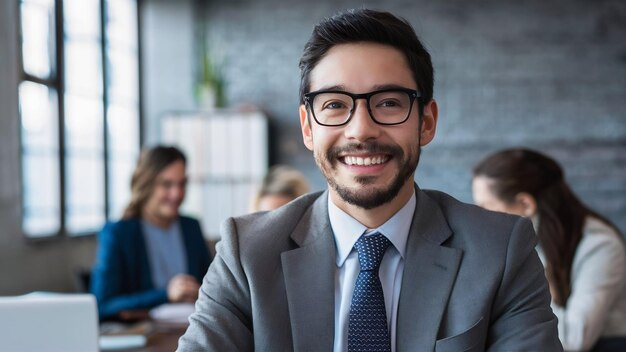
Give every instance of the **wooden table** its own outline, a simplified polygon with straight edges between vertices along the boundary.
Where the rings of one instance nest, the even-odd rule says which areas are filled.
[[[178,339],[183,335],[186,330],[187,326],[158,323],[151,321],[145,321],[128,327],[127,329],[111,333],[105,333],[102,335],[113,335],[134,334],[138,334],[146,336],[147,340],[146,346],[138,348],[120,350],[118,351],[137,352],[171,352],[176,350],[178,343]]]

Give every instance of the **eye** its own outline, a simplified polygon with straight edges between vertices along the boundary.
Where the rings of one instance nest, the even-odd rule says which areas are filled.
[[[344,109],[346,108],[346,104],[344,102],[340,101],[329,101],[324,104],[322,108],[325,109],[332,109],[330,110],[339,109]]]
[[[402,105],[399,101],[391,99],[387,99],[379,102],[376,106],[379,107],[401,107]]]
[[[410,104],[410,96],[406,92],[393,90],[391,91],[387,91],[381,92],[376,94],[371,97],[370,102],[371,106],[376,109],[387,110],[406,109]]]

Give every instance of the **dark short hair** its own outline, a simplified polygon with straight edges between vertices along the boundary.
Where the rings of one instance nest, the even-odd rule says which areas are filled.
[[[373,42],[391,46],[401,51],[406,57],[421,96],[419,100],[421,109],[433,97],[434,72],[430,55],[418,38],[413,28],[407,21],[388,12],[384,12],[367,9],[353,9],[335,15],[322,21],[316,25],[311,36],[304,49],[299,65],[301,72],[300,97],[300,103],[304,102],[303,95],[310,91],[310,73],[328,51],[335,45],[362,42]]]

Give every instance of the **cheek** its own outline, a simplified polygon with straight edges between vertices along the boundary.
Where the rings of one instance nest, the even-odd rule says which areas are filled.
[[[505,205],[504,204],[495,202],[495,203],[487,205],[486,208],[490,210],[495,211],[507,213],[510,213],[510,209]]]
[[[167,192],[164,190],[155,190],[151,197],[152,204],[153,203],[161,203],[165,200],[167,199]]]
[[[184,198],[186,194],[186,190],[187,189],[183,188],[180,190],[181,191],[177,193],[176,198],[178,202],[181,202]]]
[[[158,198],[156,193],[152,193],[148,198],[146,202],[148,204],[153,204],[158,203]]]
[[[420,145],[419,138],[414,134],[404,134],[392,140],[402,148],[406,154],[405,157],[409,158],[410,156],[417,155],[420,149]]]
[[[497,200],[492,200],[490,201],[485,203],[484,208],[488,210],[506,213],[516,215],[522,215],[519,210],[514,205],[510,205],[501,201]]]
[[[311,149],[314,153],[318,155],[325,156],[327,151],[333,146],[333,138],[327,134],[319,132],[321,133],[314,133],[312,136],[311,145]]]
[[[168,191],[164,198],[168,200],[169,201],[175,201],[179,200],[183,197],[185,192],[184,191],[183,189],[176,189],[172,188],[169,192]]]
[[[525,217],[524,211],[523,207],[522,207],[518,205],[508,205],[508,204],[503,206],[504,210],[503,211],[508,213],[520,216]]]

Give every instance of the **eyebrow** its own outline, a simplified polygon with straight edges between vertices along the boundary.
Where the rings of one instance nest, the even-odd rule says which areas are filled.
[[[345,86],[343,85],[334,85],[330,86],[324,86],[319,89],[318,90],[318,91],[325,90],[333,90],[346,91]]]
[[[373,87],[375,91],[376,90],[393,89],[401,88],[404,89],[408,88],[411,89],[416,89],[418,88],[413,88],[400,85],[396,84],[386,84],[384,85],[377,85]]]
[[[396,84],[385,84],[381,85],[374,85],[372,91],[390,89],[397,89],[399,88],[404,89],[409,88],[404,86]],[[348,91],[345,86],[346,85],[333,85],[331,86],[324,86],[317,90],[318,91],[330,91],[332,90],[343,91],[347,92]],[[410,88],[411,89],[418,89],[416,88]]]

